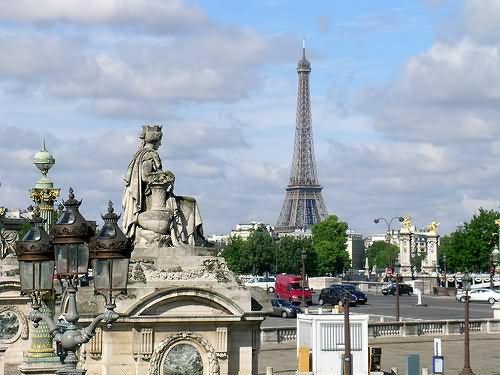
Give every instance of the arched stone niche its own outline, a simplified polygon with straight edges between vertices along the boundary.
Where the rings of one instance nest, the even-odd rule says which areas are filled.
[[[25,315],[18,307],[11,305],[5,306],[0,306],[0,342],[7,344],[14,343],[20,338],[27,340],[29,336],[28,328],[29,326],[27,319]]]
[[[176,335],[170,336],[163,340],[154,351],[150,361],[148,375],[164,375],[165,360],[174,360],[177,355],[177,352],[182,351],[188,352],[191,356],[196,356],[196,350],[199,355],[203,367],[202,372],[203,375],[220,375],[220,368],[216,352],[212,345],[203,336],[188,332],[178,332]]]

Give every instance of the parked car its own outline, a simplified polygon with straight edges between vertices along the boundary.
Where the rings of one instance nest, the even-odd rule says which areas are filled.
[[[276,298],[272,298],[271,301],[273,311],[271,315],[278,316],[285,318],[289,318],[296,317],[298,313],[300,313],[303,311],[299,307],[291,303],[284,299]]]
[[[275,290],[276,288],[276,297],[287,300],[292,303],[299,304],[302,300],[303,297],[306,304],[311,306],[312,302],[312,295],[311,291],[308,286],[306,280],[306,284],[302,289],[302,281],[301,276],[296,275],[278,274],[276,277]]]
[[[248,287],[259,287],[266,290],[269,293],[274,293],[276,288],[275,287],[275,282],[276,280],[274,276],[258,276],[246,281],[244,285]]]
[[[382,289],[382,294],[385,295],[391,294],[394,295],[396,294],[397,285],[393,282],[392,282],[388,284]],[[409,285],[401,283],[399,285],[399,295],[405,294],[412,295],[413,291],[413,288]]]
[[[500,301],[500,292],[487,288],[482,288],[478,289],[474,289],[469,292],[469,302],[488,302],[493,305],[494,303]],[[457,301],[464,303],[465,301],[465,292],[459,291],[456,296]]]
[[[357,297],[357,303],[364,304],[366,303],[368,298],[366,294],[361,291],[360,291],[358,287],[352,284],[334,284],[330,285],[330,288],[334,288],[340,290],[338,291],[342,291],[346,290]]]
[[[337,305],[342,299],[346,290],[346,289],[333,288],[329,287],[327,288],[323,288],[320,293],[318,300],[319,305]],[[354,306],[358,303],[358,299],[355,295],[351,293],[351,300],[350,305]]]

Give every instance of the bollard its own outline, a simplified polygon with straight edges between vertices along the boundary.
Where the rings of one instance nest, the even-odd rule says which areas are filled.
[[[323,313],[323,307],[320,306],[318,310],[318,313],[321,314]]]
[[[423,307],[427,306],[427,304],[423,304],[422,301],[422,293],[420,289],[419,288],[415,288],[415,292],[417,296],[418,300],[417,304],[415,306],[419,307],[419,306]]]
[[[427,368],[422,368],[422,375],[429,375],[429,369]]]
[[[273,367],[266,367],[266,375],[273,375]]]
[[[419,358],[419,353],[407,353],[406,358],[406,370],[405,374],[408,375],[419,375],[420,371]]]

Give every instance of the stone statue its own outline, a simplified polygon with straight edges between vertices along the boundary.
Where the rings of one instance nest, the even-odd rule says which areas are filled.
[[[130,164],[125,179],[125,189],[122,203],[123,207],[123,232],[137,244],[155,245],[160,247],[167,246],[208,246],[209,244],[203,236],[202,221],[195,198],[175,195],[173,191],[175,176],[171,171],[163,170],[161,160],[157,150],[161,144],[162,136],[162,126],[144,126],[140,135],[141,143]]]
[[[3,226],[1,221],[3,216],[4,216],[8,210],[4,207],[0,207],[0,259],[4,258],[10,254],[15,255],[15,245],[17,238],[17,232],[10,230],[6,230]]]
[[[412,220],[411,216],[405,216],[401,224],[402,230],[401,228],[401,232],[411,232],[412,228]]]
[[[428,233],[431,234],[437,234],[437,230],[440,223],[438,223],[434,221],[432,221],[427,227],[428,229]]]

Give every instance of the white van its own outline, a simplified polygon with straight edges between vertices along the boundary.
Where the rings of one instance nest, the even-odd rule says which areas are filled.
[[[266,290],[269,293],[274,293],[275,291],[275,277],[273,276],[258,276],[246,281],[244,285],[248,287],[259,287]]]

